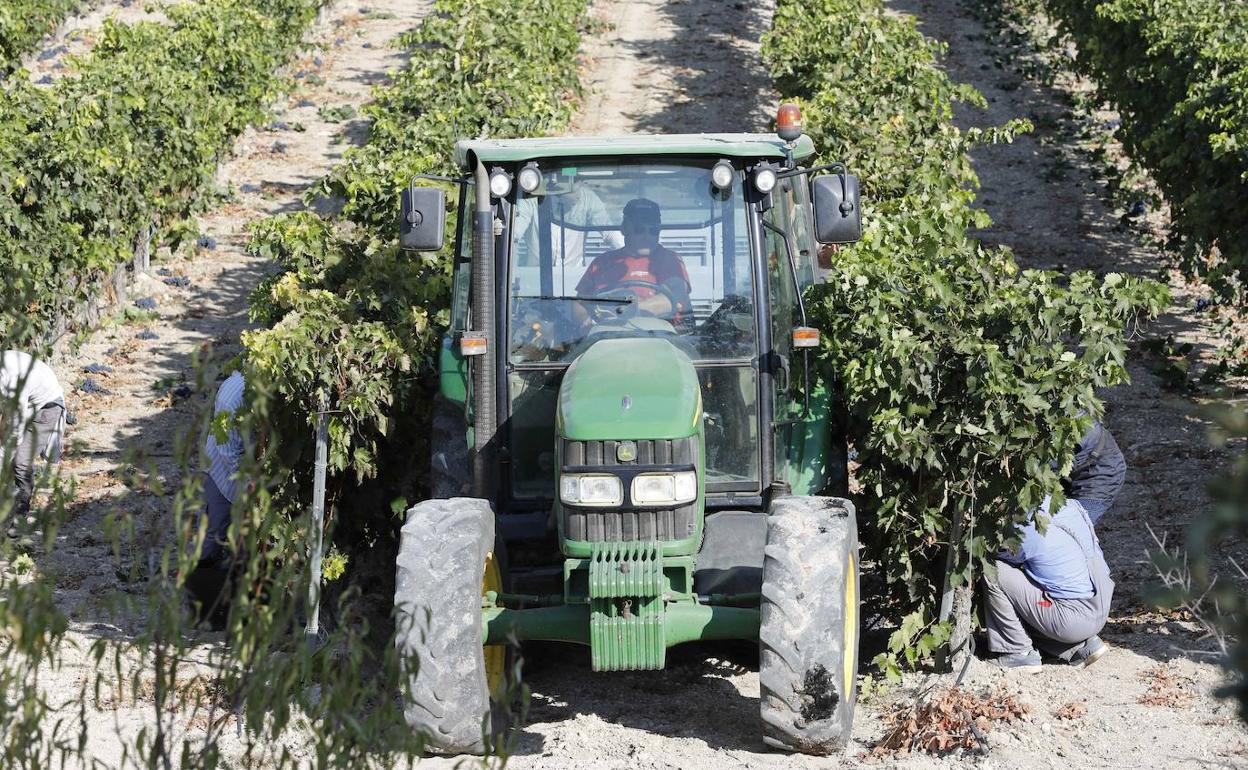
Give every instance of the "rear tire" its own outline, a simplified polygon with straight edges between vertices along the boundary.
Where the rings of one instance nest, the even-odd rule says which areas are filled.
[[[402,529],[395,588],[396,643],[403,657],[416,656],[415,670],[405,667],[404,712],[408,724],[426,738],[429,751],[484,754],[492,744],[491,703],[482,638],[482,592],[483,570],[494,546],[494,514],[488,501],[472,498],[426,500],[409,509],[407,522]]]
[[[847,499],[819,497],[786,497],[775,500],[770,511],[763,572],[760,639],[760,703],[764,742],[775,749],[826,756],[843,750],[849,742],[855,706],[858,653],[858,546],[854,506]]]

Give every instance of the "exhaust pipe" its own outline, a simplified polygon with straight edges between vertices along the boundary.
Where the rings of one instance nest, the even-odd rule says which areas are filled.
[[[475,170],[475,205],[472,236],[472,287],[474,303],[473,326],[476,333],[484,335],[487,342],[485,355],[473,358],[475,408],[474,413],[473,496],[492,500],[492,454],[497,426],[497,391],[495,375],[496,364],[494,286],[495,259],[494,248],[493,215],[490,203],[490,187],[488,174],[482,162],[477,160]]]

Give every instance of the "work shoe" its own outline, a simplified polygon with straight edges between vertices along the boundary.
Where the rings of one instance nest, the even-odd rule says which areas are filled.
[[[1089,639],[1074,653],[1069,661],[1069,665],[1080,668],[1090,666],[1098,660],[1108,651],[1109,647],[1099,636],[1094,636]]]
[[[1040,653],[1033,648],[1025,652],[1013,653],[1005,653],[1000,655],[993,661],[997,666],[1005,670],[1013,670],[1028,673],[1038,673],[1041,669],[1042,663]]]

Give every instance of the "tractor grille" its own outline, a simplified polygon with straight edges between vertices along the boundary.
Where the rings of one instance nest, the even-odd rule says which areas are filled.
[[[692,536],[696,530],[696,502],[676,508],[637,508],[611,509],[562,507],[565,538],[570,540],[594,542],[649,541],[681,540]],[[618,441],[564,441],[562,462],[567,466],[600,467],[606,469],[633,466],[689,466],[698,464],[696,436],[674,440],[636,440],[637,459],[623,464],[617,458]]]

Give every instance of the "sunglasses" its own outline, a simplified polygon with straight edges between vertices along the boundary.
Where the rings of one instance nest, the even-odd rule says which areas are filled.
[[[649,232],[657,236],[661,231],[661,227],[652,225],[647,225],[643,223],[626,221],[622,223],[621,227],[622,231],[629,232]]]

